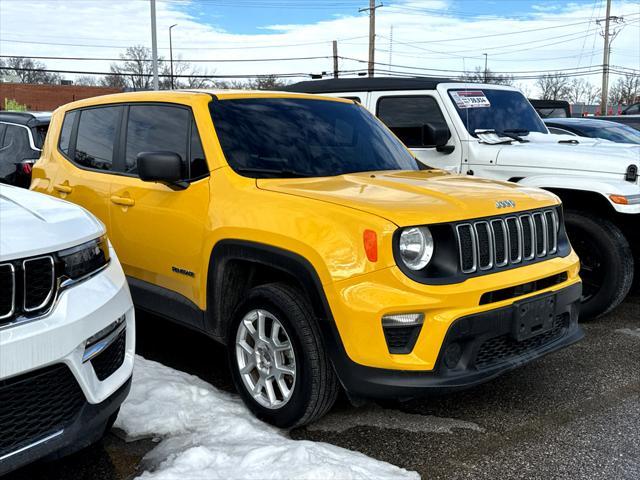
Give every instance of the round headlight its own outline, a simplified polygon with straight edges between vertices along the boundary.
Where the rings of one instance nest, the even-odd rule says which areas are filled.
[[[406,229],[401,232],[399,240],[399,250],[401,259],[408,268],[416,271],[425,268],[429,263],[433,255],[434,247],[433,237],[428,227],[412,227]]]

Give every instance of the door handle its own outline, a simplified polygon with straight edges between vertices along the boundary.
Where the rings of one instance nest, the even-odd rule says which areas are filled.
[[[111,200],[114,204],[122,206],[131,207],[135,205],[135,200],[131,198],[127,197],[115,196],[115,195],[110,197]]]
[[[73,190],[73,188],[71,186],[62,184],[55,184],[54,187],[55,190],[61,193],[68,194],[70,194]]]

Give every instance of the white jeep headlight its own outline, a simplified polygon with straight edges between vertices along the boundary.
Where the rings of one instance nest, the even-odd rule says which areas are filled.
[[[434,243],[432,235],[428,227],[424,226],[420,227],[412,227],[404,229],[401,233],[399,239],[399,251],[401,259],[407,268],[416,271],[423,269],[428,265],[432,258],[434,250]]]

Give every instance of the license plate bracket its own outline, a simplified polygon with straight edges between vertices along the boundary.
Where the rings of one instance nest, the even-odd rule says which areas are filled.
[[[514,303],[514,316],[512,324],[512,336],[519,342],[524,341],[541,334],[545,333],[553,328],[555,318],[556,300],[556,294],[548,294],[546,295]]]

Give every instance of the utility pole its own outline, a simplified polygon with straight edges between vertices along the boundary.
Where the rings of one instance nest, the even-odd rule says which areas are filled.
[[[484,77],[484,83],[487,83],[488,75],[488,55],[487,53],[483,53],[483,54],[485,57]]]
[[[169,27],[170,54],[170,79],[171,89],[175,89],[174,80],[173,60],[172,49],[172,28],[174,28],[178,24],[174,24]]]
[[[152,47],[152,56],[153,78],[153,90],[159,90],[158,67],[157,42],[156,21],[156,4],[155,0],[150,0],[151,19]]]
[[[602,84],[600,110],[602,115],[606,115],[608,110],[609,71],[610,67],[611,44],[617,35],[624,26],[624,21],[623,17],[611,16],[611,0],[607,0],[606,13],[605,19],[600,19],[595,22],[600,26],[604,20],[604,31],[600,33],[604,38],[603,63]],[[614,24],[612,29],[612,23]]]
[[[600,111],[602,116],[607,114],[609,69],[610,47],[609,36],[610,20],[611,0],[607,0],[606,13],[604,32],[604,42],[603,65],[601,100]]]
[[[375,10],[383,6],[383,4],[375,5],[375,0],[369,0],[369,7],[360,9],[359,8],[359,12],[369,11],[369,44],[368,67],[368,76],[373,78],[374,74],[375,54]]]
[[[339,77],[338,68],[338,51],[337,42],[335,39],[332,43],[333,49],[333,74],[334,78],[338,78]]]

